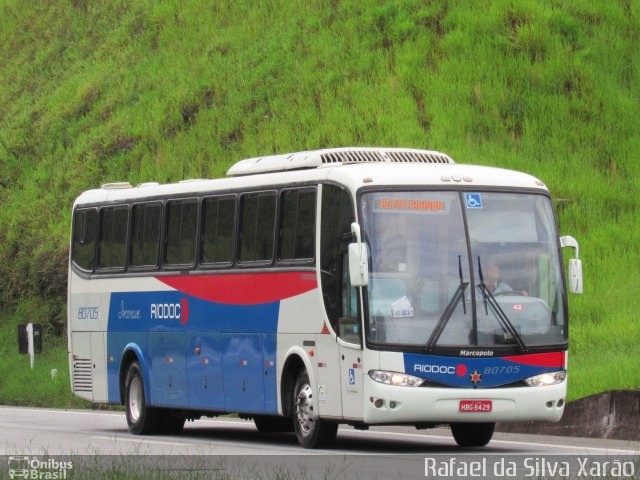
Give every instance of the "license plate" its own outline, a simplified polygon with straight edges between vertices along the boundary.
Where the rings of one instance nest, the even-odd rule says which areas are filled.
[[[487,413],[492,411],[492,400],[461,400],[459,406],[459,412],[472,413]]]

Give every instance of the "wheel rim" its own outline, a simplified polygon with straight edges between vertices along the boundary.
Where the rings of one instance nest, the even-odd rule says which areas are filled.
[[[313,415],[314,411],[313,405],[312,390],[309,384],[304,384],[299,391],[296,398],[296,417],[297,423],[301,432],[304,436],[308,436],[313,431],[315,420]]]
[[[139,420],[142,407],[144,400],[141,381],[138,376],[134,376],[131,381],[129,391],[129,396],[128,407],[130,416],[133,423],[135,423]]]

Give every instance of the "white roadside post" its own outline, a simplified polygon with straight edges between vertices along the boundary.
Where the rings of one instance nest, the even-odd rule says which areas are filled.
[[[26,329],[27,329],[28,351],[30,362],[31,369],[33,369],[35,356],[34,349],[33,329],[33,325],[32,323],[28,323]]]

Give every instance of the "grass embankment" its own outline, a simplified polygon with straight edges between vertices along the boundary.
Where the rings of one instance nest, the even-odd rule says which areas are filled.
[[[585,274],[585,296],[571,298],[571,399],[608,389],[640,387],[640,326],[637,319],[640,308],[640,236],[636,227],[640,194],[640,44],[639,3],[622,0],[598,4],[588,0],[463,2],[320,0],[305,2],[268,1],[166,2],[23,2],[0,0],[0,288],[0,308],[18,310],[18,317],[28,318],[33,307],[44,315],[41,319],[63,331],[67,244],[72,201],[80,192],[109,181],[170,181],[221,175],[234,160],[262,154],[347,145],[382,145],[431,148],[448,152],[457,162],[493,165],[530,172],[546,182],[554,196],[569,201],[559,213],[561,234],[573,234],[580,242]]]
[[[59,336],[45,334],[44,339],[43,353],[35,356],[34,369],[30,368],[29,355],[18,355],[17,324],[26,323],[26,319],[0,312],[0,404],[5,405],[31,406],[65,408],[84,408],[90,406],[90,403],[73,396],[71,392],[66,339]],[[57,369],[57,376],[52,380],[51,369]],[[38,323],[37,319],[32,318],[33,323]]]

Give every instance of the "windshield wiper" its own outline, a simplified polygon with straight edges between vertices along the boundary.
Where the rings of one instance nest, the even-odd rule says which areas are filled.
[[[464,282],[462,273],[461,256],[458,256],[459,264],[459,278],[460,282],[457,288],[444,311],[429,339],[426,345],[426,350],[432,350],[434,345],[436,344],[448,322],[452,316],[458,303],[462,300],[464,313],[466,316],[466,302],[464,298],[464,293],[470,282]]]
[[[522,351],[526,351],[527,347],[522,338],[516,330],[514,326],[497,302],[495,298],[488,289],[484,281],[483,273],[482,269],[480,256],[478,256],[478,270],[480,279],[480,283],[477,285],[482,293],[484,298],[485,315],[488,315],[488,310],[487,305],[489,305],[496,316],[503,330],[510,334],[519,346]]]

